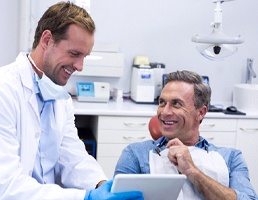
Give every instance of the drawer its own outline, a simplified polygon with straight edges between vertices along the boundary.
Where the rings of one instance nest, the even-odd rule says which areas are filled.
[[[238,131],[241,131],[247,133],[254,132],[258,133],[258,120],[256,119],[251,119],[253,120],[247,119],[242,119],[238,121]]]
[[[205,132],[209,131],[213,132],[211,131],[236,131],[237,129],[237,119],[208,119],[204,118],[204,119],[200,125],[200,132],[206,131]]]
[[[112,116],[113,117],[107,116],[99,116],[98,123],[98,129],[113,130],[143,130],[147,131],[148,129],[148,125],[150,118],[151,117],[130,117]]]
[[[123,143],[128,144],[134,142],[140,142],[146,140],[152,139],[152,138],[148,130],[143,131],[133,130],[135,131],[119,130],[99,130],[98,133],[98,143]]]
[[[98,144],[97,147],[97,158],[105,156],[103,157],[119,157],[121,154],[123,150],[127,145],[128,144]]]
[[[201,132],[200,135],[205,138],[208,142],[217,146],[228,147],[232,147],[234,148],[236,144],[236,132],[205,132]]]

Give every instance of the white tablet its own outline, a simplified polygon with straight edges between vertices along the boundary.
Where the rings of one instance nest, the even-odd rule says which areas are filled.
[[[131,191],[142,191],[145,200],[176,200],[186,180],[186,176],[181,174],[119,174],[114,177],[113,184],[111,190],[112,193]]]

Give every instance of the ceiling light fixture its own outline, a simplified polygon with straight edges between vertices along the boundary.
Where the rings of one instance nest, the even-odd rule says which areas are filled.
[[[230,37],[223,33],[222,28],[222,13],[221,4],[224,2],[231,1],[233,0],[212,0],[212,2],[216,4],[216,6],[214,10],[214,22],[211,23],[211,26],[213,29],[210,35],[202,37],[201,38],[198,34],[192,37],[192,41],[198,43],[204,43],[204,45],[200,45],[196,47],[199,52],[200,53],[205,57],[211,60],[219,60],[227,57],[232,55],[233,54],[237,51],[237,47],[234,45],[237,44],[243,43],[243,39],[240,35],[236,37]]]

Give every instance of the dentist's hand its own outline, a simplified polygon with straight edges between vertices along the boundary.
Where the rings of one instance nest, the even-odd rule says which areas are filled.
[[[112,184],[113,184],[113,180],[109,181],[107,181],[101,185],[101,186],[96,189],[91,190],[87,191],[84,200],[98,200],[102,199],[109,200],[142,200],[144,199],[142,193],[143,192],[135,191],[130,192],[112,193],[110,192]]]

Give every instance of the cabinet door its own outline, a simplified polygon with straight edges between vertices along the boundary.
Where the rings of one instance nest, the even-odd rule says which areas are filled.
[[[110,180],[113,177],[115,168],[116,165],[120,155],[121,155],[122,151],[126,146],[126,144],[113,144],[115,143],[109,144],[104,144],[100,143],[102,144],[98,144],[98,154],[97,159],[99,163],[102,167],[105,173]]]
[[[236,139],[237,123],[237,119],[214,119],[208,118],[210,119],[204,119],[202,123],[200,125],[200,135],[205,138],[208,142],[213,144],[217,146],[230,147],[235,147]]]
[[[119,158],[120,157],[104,157],[100,156],[99,158],[98,156],[98,162],[101,166],[106,176],[110,179],[112,179],[114,175],[114,171]]]
[[[251,182],[254,187],[256,192],[258,192],[258,172],[257,168],[258,164],[258,147],[257,143],[258,139],[258,120],[250,119],[242,119],[238,121],[237,137],[236,142],[236,148],[242,151],[244,157],[247,163],[249,170],[250,178]]]

